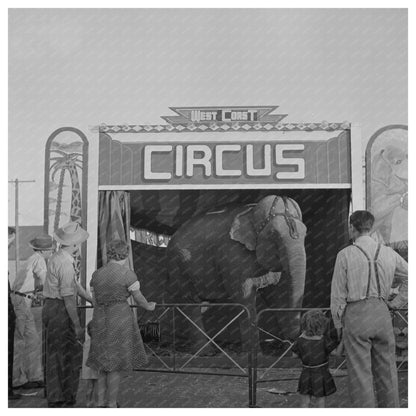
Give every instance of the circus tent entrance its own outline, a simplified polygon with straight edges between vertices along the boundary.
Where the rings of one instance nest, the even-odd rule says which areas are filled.
[[[330,281],[337,251],[348,243],[347,219],[350,208],[362,208],[361,146],[359,132],[355,141],[351,140],[353,129],[348,123],[294,124],[280,124],[281,115],[268,115],[275,107],[264,109],[249,108],[258,115],[255,121],[238,122],[220,118],[207,122],[201,119],[191,120],[193,113],[185,109],[173,109],[180,115],[165,119],[171,124],[153,125],[99,126],[98,189],[99,193],[97,266],[105,263],[105,245],[111,238],[122,238],[131,242],[132,250],[130,265],[138,274],[144,293],[159,303],[166,300],[166,283],[168,275],[166,255],[170,238],[187,220],[213,211],[217,212],[235,205],[255,204],[266,195],[285,195],[297,201],[301,208],[308,233],[305,241],[307,256],[307,273],[303,307],[324,307],[329,305]],[[279,298],[287,296],[284,292],[270,294],[266,289],[258,291],[258,308],[279,306]],[[226,114],[220,109],[210,108],[211,113]],[[214,324],[221,319],[217,316],[209,320]]]
[[[297,201],[302,211],[303,221],[308,229],[305,245],[307,256],[307,269],[303,307],[329,307],[331,278],[337,252],[348,244],[348,218],[351,194],[349,189],[299,189],[295,190],[245,189],[232,190],[162,190],[100,191],[100,200],[116,198],[129,202],[129,207],[114,209],[115,204],[113,200],[113,216],[105,214],[110,208],[101,204],[100,219],[107,218],[107,237],[126,235],[123,224],[128,227],[132,250],[132,266],[139,278],[143,292],[148,298],[160,303],[166,302],[166,286],[168,277],[166,241],[190,218],[210,212],[217,212],[238,205],[253,204],[270,194],[286,195]],[[286,294],[279,292],[279,286],[271,286],[258,290],[257,301],[257,310],[279,307],[279,301]],[[225,318],[217,308],[213,308],[202,315],[207,332],[211,334],[218,332]],[[238,326],[235,322],[235,327],[231,326],[221,335],[220,340],[226,344],[241,341],[235,337]],[[273,333],[277,331],[275,322],[262,322],[261,326]],[[141,318],[146,321],[150,318],[149,313],[141,312]],[[98,259],[101,258],[102,241],[99,246]],[[130,222],[124,216],[130,212]],[[103,229],[104,225],[99,225],[99,230]]]

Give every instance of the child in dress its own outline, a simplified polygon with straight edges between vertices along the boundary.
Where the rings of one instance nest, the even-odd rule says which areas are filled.
[[[94,370],[85,365],[89,354],[90,346],[90,339],[92,335],[91,330],[91,320],[87,326],[87,330],[88,336],[85,341],[83,347],[83,363],[82,367],[81,378],[86,381],[86,407],[91,408],[96,406],[97,400],[96,400],[98,380],[98,373]]]
[[[292,347],[292,351],[300,357],[303,367],[298,386],[298,391],[301,396],[301,407],[311,407],[311,403],[318,407],[325,407],[325,397],[331,395],[337,390],[332,375],[330,374],[328,364],[330,352],[336,348],[337,342],[332,340],[327,336],[329,320],[325,316],[322,311],[316,310],[311,310],[304,314],[301,319],[301,334]]]

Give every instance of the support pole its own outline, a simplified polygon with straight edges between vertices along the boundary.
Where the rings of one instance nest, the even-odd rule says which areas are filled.
[[[360,210],[365,209],[364,184],[363,165],[363,159],[361,135],[361,130],[360,125],[353,123],[350,130],[351,134],[350,138],[351,142],[351,170],[352,192],[352,211]]]
[[[19,244],[19,221],[18,217],[19,193],[19,183],[18,179],[15,179],[15,229],[16,233],[15,238],[15,271],[16,269],[15,279],[17,279],[19,267],[19,259],[20,255]]]
[[[247,318],[249,322],[249,341],[248,364],[248,379],[249,399],[249,403],[248,407],[253,408],[257,407],[256,405],[257,381],[257,346],[259,341],[257,323],[256,311],[247,310]],[[253,313],[254,317],[252,317],[251,312]]]
[[[19,243],[20,245],[19,232],[19,184],[22,183],[33,183],[36,181],[34,180],[24,180],[20,181],[17,177],[14,181],[9,181],[9,183],[14,183],[15,187],[15,232],[16,230],[15,239],[15,258],[16,256],[15,265],[16,274],[15,279],[18,275],[20,255],[20,250]]]

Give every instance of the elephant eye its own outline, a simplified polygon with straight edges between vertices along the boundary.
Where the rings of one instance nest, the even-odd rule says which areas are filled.
[[[396,166],[397,165],[400,165],[402,162],[403,161],[399,159],[395,161]]]

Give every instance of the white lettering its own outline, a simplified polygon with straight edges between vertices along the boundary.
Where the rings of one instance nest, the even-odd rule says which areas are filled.
[[[246,121],[247,119],[247,112],[239,111],[234,111],[236,112],[232,112],[231,117],[232,120],[235,121]]]
[[[217,112],[215,111],[198,111],[198,115],[197,116],[194,114],[192,113],[196,113],[196,111],[192,111],[191,121],[211,121],[216,120]]]
[[[183,176],[183,147],[182,145],[178,145],[175,150],[176,157],[175,160],[175,175],[176,177],[180,177]]]
[[[222,121],[231,121],[231,112],[228,110],[222,110]],[[227,118],[227,114],[229,113],[230,114],[230,118]]]
[[[265,177],[274,178],[278,180],[300,180],[305,179],[305,160],[301,157],[296,157],[298,152],[304,152],[305,144],[278,144],[221,144],[211,145],[199,144],[154,145],[144,145],[143,175],[145,180],[166,181],[176,178],[193,177],[195,173],[195,168],[199,169],[196,174],[202,173],[206,178],[214,175],[218,178],[227,177],[235,177],[240,178],[244,172],[247,178]],[[261,146],[255,154],[255,146]],[[272,154],[273,146],[275,154]],[[210,112],[211,117],[215,114]],[[170,166],[169,170],[165,166]]]
[[[172,152],[172,145],[147,145],[144,149],[144,179],[153,180],[168,180],[172,177],[171,173],[163,172],[152,172],[152,153],[157,153]]]
[[[191,121],[196,121],[196,122],[200,121],[200,111],[198,110],[191,110]]]
[[[276,173],[276,179],[305,179],[305,163],[304,159],[298,158],[284,158],[283,153],[285,151],[304,151],[304,144],[287,144],[285,145],[276,145],[275,148],[275,159],[277,165],[297,165],[297,172],[280,172]]]
[[[246,152],[246,156],[247,176],[271,176],[271,145],[267,143],[264,147],[264,168],[254,168],[254,152],[253,150],[254,146],[250,144],[251,145],[247,145]]]
[[[256,112],[255,110],[248,110],[249,115],[248,120],[250,121],[254,121],[255,116]]]
[[[215,159],[216,163],[215,168],[215,172],[217,176],[241,176],[242,173],[241,170],[227,170],[223,168],[223,152],[239,152],[241,149],[241,145],[217,145],[215,149]]]
[[[205,169],[205,176],[211,176],[211,158],[212,154],[211,150],[208,146],[204,145],[188,145],[186,149],[186,176],[192,177],[194,173],[194,166],[203,166]],[[198,152],[203,153],[203,158],[196,158],[194,154]]]

